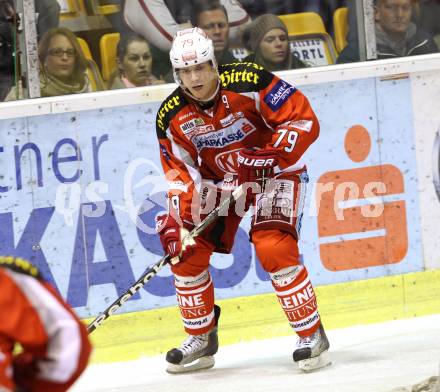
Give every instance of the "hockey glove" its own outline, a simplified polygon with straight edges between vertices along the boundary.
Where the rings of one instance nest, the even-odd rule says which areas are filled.
[[[184,252],[190,252],[196,244],[193,238],[189,237],[189,231],[186,229],[180,226],[173,216],[166,214],[156,217],[156,230],[160,236],[161,243],[164,250],[171,258],[171,264],[177,264]]]
[[[254,148],[248,148],[240,151],[238,157],[238,184],[240,185],[244,183],[256,183],[261,191],[264,190],[267,180],[271,179],[274,175],[274,168],[278,163],[278,151],[274,149],[264,149],[258,150]]]
[[[24,352],[17,355],[13,357],[13,369],[14,381],[16,384],[16,391],[29,391],[33,390],[33,383],[35,382],[36,376],[38,372],[37,362],[34,356],[28,352]]]

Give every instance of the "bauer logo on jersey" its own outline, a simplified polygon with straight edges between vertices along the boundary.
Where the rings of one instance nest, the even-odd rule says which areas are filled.
[[[296,90],[293,86],[289,85],[286,81],[280,80],[276,84],[265,97],[264,101],[273,111],[277,111]]]
[[[242,140],[250,134],[256,130],[255,126],[245,118],[241,118],[230,126],[222,129],[216,132],[211,132],[207,134],[202,134],[194,135],[191,140],[199,152],[203,149],[207,147],[212,148],[221,148],[225,146]]]

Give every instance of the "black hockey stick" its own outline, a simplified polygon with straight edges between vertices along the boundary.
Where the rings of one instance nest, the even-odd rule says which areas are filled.
[[[146,270],[139,279],[105,310],[89,324],[87,328],[89,335],[108,318],[112,315],[130,298],[135,294],[165,266],[170,263],[171,259],[169,255],[166,255],[157,262]],[[191,238],[194,238],[204,231],[208,225],[209,225],[221,215],[227,211],[231,204],[236,202],[244,193],[242,186],[236,188],[229,198],[223,200],[218,207],[209,213],[207,217],[200,222],[187,236]]]

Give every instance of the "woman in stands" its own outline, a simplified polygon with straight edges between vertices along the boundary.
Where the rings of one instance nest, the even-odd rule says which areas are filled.
[[[41,97],[80,93],[88,92],[92,91],[86,72],[87,64],[85,58],[74,34],[69,30],[65,28],[56,28],[48,31],[42,38],[39,44],[39,56],[41,67],[40,79]]]
[[[40,41],[38,50],[39,54],[40,68],[39,76],[41,97],[46,97],[89,92],[92,90],[86,71],[87,67],[87,63],[75,36],[69,29],[63,28],[55,28],[47,31],[42,37]],[[23,92],[16,86],[11,89],[5,101],[23,98]]]
[[[156,77],[152,72],[153,59],[148,42],[140,35],[132,33],[122,36],[118,44],[117,49],[116,61],[118,69],[117,73],[111,78],[109,85],[111,89],[115,89],[162,84],[166,82]]]
[[[244,59],[243,62],[253,62],[258,64],[270,71],[275,71],[300,68],[308,66],[292,54],[289,49],[288,29],[278,16],[271,14],[265,14],[258,17],[250,24],[245,29],[243,35],[243,44],[249,51],[253,52]]]

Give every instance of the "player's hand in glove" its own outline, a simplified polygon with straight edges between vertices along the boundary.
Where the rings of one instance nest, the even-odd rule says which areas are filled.
[[[193,238],[188,237],[189,232],[188,230],[180,226],[173,216],[166,214],[156,217],[156,230],[160,236],[161,243],[164,250],[171,258],[171,264],[177,264],[184,252],[190,252],[196,244]]]
[[[238,184],[240,185],[244,183],[257,183],[262,192],[264,190],[267,180],[271,179],[274,175],[274,169],[278,163],[278,151],[270,148],[258,150],[254,148],[247,148],[240,151],[238,157]]]
[[[36,376],[38,372],[37,362],[34,356],[27,352],[23,352],[19,354],[14,356],[13,361],[13,369],[14,381],[16,384],[16,392],[22,392],[34,390],[33,386],[36,380]]]

